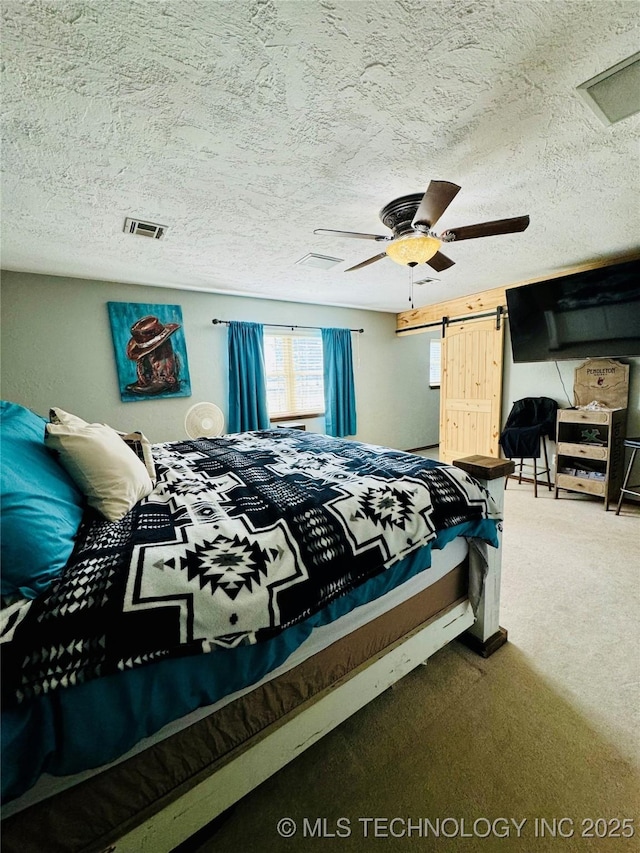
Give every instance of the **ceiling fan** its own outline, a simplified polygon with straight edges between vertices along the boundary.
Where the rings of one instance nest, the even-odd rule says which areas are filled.
[[[394,235],[390,236],[326,229],[315,229],[313,234],[329,234],[371,240],[387,244],[384,251],[351,267],[345,271],[355,271],[388,256],[398,263],[412,267],[420,263],[426,263],[437,271],[443,271],[456,263],[438,250],[443,243],[524,231],[529,225],[529,216],[515,217],[448,229],[437,235],[432,229],[451,203],[461,188],[457,185],[449,182],[432,180],[424,194],[413,194],[400,197],[390,202],[380,211],[379,216],[384,225],[391,229]]]

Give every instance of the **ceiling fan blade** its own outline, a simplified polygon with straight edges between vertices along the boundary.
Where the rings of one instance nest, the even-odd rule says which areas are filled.
[[[528,227],[530,220],[530,216],[522,216],[513,218],[498,220],[457,228],[447,229],[445,235],[453,235],[456,242],[461,240],[512,233],[524,231]]]
[[[414,228],[417,226],[425,226],[432,228],[448,207],[461,188],[457,185],[444,181],[431,181],[427,190],[421,201],[411,224]]]
[[[392,239],[392,237],[388,236],[365,233],[354,232],[326,229],[315,229],[313,233],[321,235],[337,235],[345,237],[365,239],[369,239],[377,241],[388,241]]]
[[[433,257],[425,263],[437,271],[442,271],[454,265],[456,263],[442,253],[438,251]]]
[[[354,271],[360,269],[381,259],[386,257],[386,253],[384,252],[380,254],[372,257],[354,266],[349,268],[344,271]]]

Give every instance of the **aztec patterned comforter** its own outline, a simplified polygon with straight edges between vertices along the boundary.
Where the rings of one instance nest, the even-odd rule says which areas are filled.
[[[435,538],[436,531],[479,518],[499,518],[490,495],[461,470],[399,451],[292,430],[277,430],[155,445],[153,451],[159,479],[155,490],[119,522],[111,523],[88,514],[80,528],[76,550],[60,578],[39,598],[25,606],[5,632],[3,686],[5,702],[12,704],[47,692],[165,658],[206,652],[264,640],[306,617]]]

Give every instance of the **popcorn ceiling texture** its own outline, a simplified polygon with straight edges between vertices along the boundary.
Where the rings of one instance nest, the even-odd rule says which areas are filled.
[[[437,276],[442,281],[415,289],[417,306],[627,253],[639,246],[637,115],[605,128],[576,94],[575,86],[637,51],[637,2],[574,2],[393,0],[254,2],[98,0],[94,2],[5,2],[2,7],[3,266],[11,269],[397,312],[407,308],[409,272],[387,258],[356,273],[342,271],[381,250],[372,242],[312,235],[315,227],[388,234],[378,218],[379,208],[397,196],[424,191],[431,179],[456,181],[462,188],[437,229],[529,213],[532,223],[525,233],[451,244],[445,251],[457,264]],[[121,232],[127,215],[170,226],[164,241],[144,240]],[[294,262],[310,251],[345,259],[328,272],[296,266]],[[424,265],[416,270],[416,281],[434,271]]]

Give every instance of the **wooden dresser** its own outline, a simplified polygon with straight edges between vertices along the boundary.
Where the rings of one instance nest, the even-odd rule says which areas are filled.
[[[607,359],[592,359],[577,369],[574,390],[576,407],[558,410],[557,418],[555,495],[557,499],[559,489],[602,497],[605,511],[618,500],[624,471],[624,441],[626,429],[629,366]],[[586,408],[595,401],[600,407]]]

